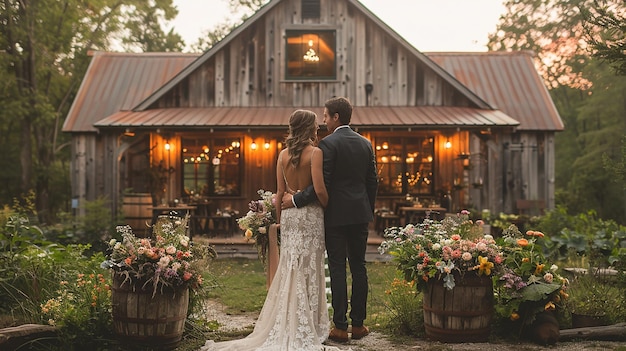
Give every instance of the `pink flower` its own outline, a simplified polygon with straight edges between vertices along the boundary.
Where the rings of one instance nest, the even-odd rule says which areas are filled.
[[[461,257],[464,261],[468,261],[472,259],[472,257],[471,253],[467,252],[464,252]]]

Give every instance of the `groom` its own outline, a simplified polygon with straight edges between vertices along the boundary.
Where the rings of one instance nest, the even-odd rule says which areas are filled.
[[[350,300],[350,316],[352,327],[352,339],[359,339],[369,334],[369,329],[362,324],[366,316],[366,307],[368,291],[368,280],[365,262],[369,222],[373,221],[373,214],[378,183],[374,153],[370,142],[350,128],[352,106],[346,98],[336,97],[325,101],[324,120],[330,134],[319,142],[319,146],[323,152],[323,167],[324,179],[329,195],[329,201],[325,211],[325,239],[330,273],[334,327],[329,334],[329,339],[339,342],[348,342],[348,302],[346,266],[347,259],[352,277],[352,292]],[[281,205],[288,207],[294,206],[299,207],[305,206],[316,199],[313,187],[309,185],[307,189],[294,195],[286,194]]]

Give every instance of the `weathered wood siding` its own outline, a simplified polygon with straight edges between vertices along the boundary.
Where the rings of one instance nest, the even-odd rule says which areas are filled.
[[[203,64],[200,68],[157,103],[158,107],[198,107],[235,106],[240,107],[273,106],[321,107],[326,99],[333,96],[347,96],[357,106],[393,106],[448,105],[467,106],[471,104],[438,75],[416,59],[414,53],[359,11],[355,11],[348,2],[327,0],[322,2],[321,18],[317,21],[300,19],[300,1],[286,1],[280,3],[230,41]],[[336,80],[285,80],[285,34],[288,29],[306,29],[318,30],[330,29],[336,31]],[[371,83],[373,90],[368,102],[365,87]]]

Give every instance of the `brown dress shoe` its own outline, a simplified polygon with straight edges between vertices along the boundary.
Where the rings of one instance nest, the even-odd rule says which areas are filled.
[[[351,334],[352,339],[357,340],[362,338],[368,335],[369,334],[369,330],[368,327],[365,326],[355,327],[353,325],[352,330],[352,336]]]
[[[345,343],[349,340],[347,331],[333,327],[330,331],[329,336],[328,338],[333,341],[341,343]]]

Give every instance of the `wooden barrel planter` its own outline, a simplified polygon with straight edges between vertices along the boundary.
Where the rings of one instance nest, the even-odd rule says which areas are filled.
[[[442,280],[436,279],[431,279],[423,296],[423,303],[424,323],[426,336],[437,341],[454,343],[469,342],[484,342],[488,340],[491,330],[491,324],[493,312],[493,288],[491,278],[483,276],[480,277],[474,274],[467,274],[462,278],[455,275],[455,286],[451,291],[444,287]]]
[[[181,342],[188,308],[189,296],[189,290],[185,288],[174,291],[159,291],[153,296],[152,289],[143,290],[139,289],[134,289],[127,283],[122,285],[122,278],[114,274],[112,290],[112,312],[114,332],[121,341],[139,346],[145,346],[160,350],[172,350]]]
[[[135,193],[133,194],[126,194],[123,199],[122,211],[124,216],[124,224],[130,225],[136,235],[140,237],[150,237],[150,232],[147,226],[151,224],[152,216],[152,212],[150,208],[152,205],[152,196],[148,193]]]

